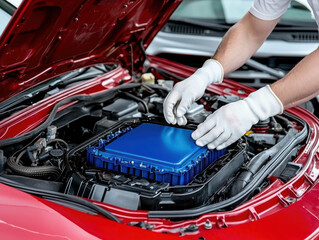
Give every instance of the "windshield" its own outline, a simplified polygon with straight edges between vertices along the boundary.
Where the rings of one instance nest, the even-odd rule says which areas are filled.
[[[0,36],[9,22],[14,12],[20,4],[23,1],[21,0],[0,0]]]
[[[201,21],[211,21],[220,23],[233,24],[240,20],[243,15],[247,13],[251,6],[254,0],[184,0],[181,4],[171,17],[171,20],[191,19]],[[292,0],[290,6],[286,12],[283,16],[280,21],[281,24],[288,24],[300,26],[317,26],[313,15],[311,9],[306,0]]]
[[[10,20],[11,19],[11,15],[6,12],[2,9],[0,7],[0,36],[1,34]]]

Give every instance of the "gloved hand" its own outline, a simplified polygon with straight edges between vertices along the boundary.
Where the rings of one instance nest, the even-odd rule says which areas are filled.
[[[252,93],[245,99],[225,105],[213,113],[202,123],[198,126],[196,130],[192,133],[192,137],[198,146],[206,146],[210,149],[215,149],[219,150],[224,148],[233,143],[243,135],[255,124],[260,120],[264,120],[277,114],[281,114],[284,108],[278,97],[274,94],[269,85],[268,85]]]
[[[202,97],[205,92],[205,90],[210,84],[215,83],[221,83],[223,79],[223,69],[221,65],[217,60],[209,59],[193,74],[188,78],[176,84],[172,90],[164,100],[164,116],[167,122],[172,124],[185,125],[187,121],[184,115],[192,104],[197,100]]]

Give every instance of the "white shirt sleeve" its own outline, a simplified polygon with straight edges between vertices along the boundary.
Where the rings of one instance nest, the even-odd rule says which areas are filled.
[[[272,20],[276,19],[284,14],[288,8],[291,2],[291,0],[254,0],[254,2],[252,6],[249,11],[252,14],[256,17],[263,20]]]

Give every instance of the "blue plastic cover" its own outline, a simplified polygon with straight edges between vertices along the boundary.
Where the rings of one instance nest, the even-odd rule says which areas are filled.
[[[90,164],[98,167],[116,171],[136,176],[150,179],[162,182],[167,182],[173,185],[184,185],[190,182],[194,176],[201,172],[211,163],[216,159],[225,153],[225,149],[219,151],[209,150],[205,147],[201,147],[197,146],[191,136],[192,130],[173,127],[149,123],[144,123],[125,133],[117,132],[118,137],[110,142],[102,139],[99,143],[99,147],[92,146],[88,148],[87,159]],[[109,135],[107,138],[110,139]]]

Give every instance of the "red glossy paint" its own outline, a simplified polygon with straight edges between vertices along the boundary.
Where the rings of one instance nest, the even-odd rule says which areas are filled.
[[[30,239],[34,240],[73,239],[157,239],[163,239],[163,235],[157,233],[118,223],[104,218],[100,216],[80,212],[33,196],[22,192],[10,187],[0,184],[0,229],[1,239]],[[173,236],[165,236],[166,239],[177,239]]]
[[[296,177],[286,184],[275,178],[271,178],[272,184],[259,194],[232,211],[206,214],[192,220],[173,222],[166,219],[149,219],[146,211],[131,211],[101,203],[95,203],[107,209],[120,218],[124,223],[144,221],[155,226],[153,231],[159,233],[162,238],[174,235],[179,238],[179,233],[175,229],[184,228],[192,224],[196,224],[200,227],[198,232],[184,236],[184,238],[197,239],[203,236],[208,239],[317,239],[319,232],[319,185],[318,181],[319,171],[319,154],[318,150],[319,142],[319,120],[304,109],[296,108],[289,110],[289,112],[305,120],[312,131],[307,145],[301,149],[295,161],[303,164],[304,168]],[[93,94],[97,92],[105,91],[117,85],[120,79],[132,80],[127,71],[119,67],[111,72],[90,81],[83,85],[78,85],[57,94],[48,99],[28,108],[13,116],[7,121],[0,122],[0,131],[6,126],[10,129],[2,137],[8,137],[23,132],[14,130],[31,123],[37,123],[41,121],[33,121],[38,117],[43,121],[55,103],[67,97],[78,94]],[[68,230],[62,229],[70,234],[80,228],[99,238],[120,239],[126,239],[131,235],[141,239],[140,231],[150,235],[150,231],[115,223],[104,219],[100,216],[94,216],[82,213],[23,193],[18,199],[22,201],[29,198],[36,199],[49,214],[45,217],[50,222],[55,222],[54,214],[51,220],[51,210],[55,212],[75,224],[66,224]],[[194,69],[182,66],[162,59],[149,57],[150,64],[168,70],[181,77],[187,77]],[[226,80],[223,84],[211,86],[208,91],[220,94],[242,92],[244,89],[246,95],[254,89],[243,86],[230,80]],[[42,233],[47,231],[47,226],[31,224],[25,229]],[[11,191],[3,191],[4,198],[0,200],[0,204],[7,206]],[[21,213],[18,206],[10,209],[13,222]],[[208,218],[211,222],[213,227],[209,230],[205,229],[204,224]],[[15,235],[8,227],[2,232]],[[29,222],[28,218],[23,217],[20,224],[24,225],[24,221]],[[295,202],[291,204],[290,199],[291,197]],[[76,234],[69,238],[77,238]],[[170,233],[163,236],[163,232]],[[58,230],[56,234],[62,233]],[[111,233],[107,232],[110,228]]]
[[[129,72],[141,67],[142,57],[138,42],[142,39],[145,48],[148,44],[181,0],[116,0],[102,0],[66,1],[58,0],[34,0],[23,2],[0,39],[0,102],[5,100],[35,85],[69,71],[99,63],[120,63],[122,66],[104,75],[62,91],[19,112],[0,122],[0,139],[17,136],[29,131],[44,121],[55,104],[68,97],[80,94],[96,94],[117,86],[121,81],[128,82],[133,80]],[[307,111],[300,108],[295,108],[288,111],[307,122],[311,131],[309,141],[299,152],[295,162],[301,163],[305,166],[300,173],[286,184],[274,177],[270,177],[271,183],[266,189],[232,211],[206,214],[195,219],[176,222],[165,219],[150,219],[147,211],[131,211],[102,203],[94,202],[100,206],[106,208],[122,220],[122,224],[113,222],[101,216],[81,212],[22,192],[10,187],[0,184],[0,239],[176,239],[180,239],[178,229],[185,228],[191,224],[197,224],[199,228],[198,232],[184,235],[185,239],[244,239],[319,239],[319,150],[319,120]],[[222,84],[210,86],[206,91],[212,94],[233,94],[243,97],[247,96],[253,89],[227,79]],[[156,57],[148,56],[151,66],[163,69],[183,78],[189,76],[195,69]],[[155,226],[152,232],[136,227],[129,226],[125,223],[144,221]],[[212,224],[212,229],[205,229],[204,224],[208,219]],[[74,103],[70,103],[60,108],[61,110]]]
[[[83,1],[77,0],[72,1],[56,0],[25,0],[18,9],[0,38],[0,102],[42,82],[71,70],[99,63],[120,63],[128,69],[141,67],[142,52],[139,46],[139,41],[143,40],[143,46],[146,47],[157,33],[181,1],[182,0],[165,0],[161,1],[153,0],[87,0]]]

